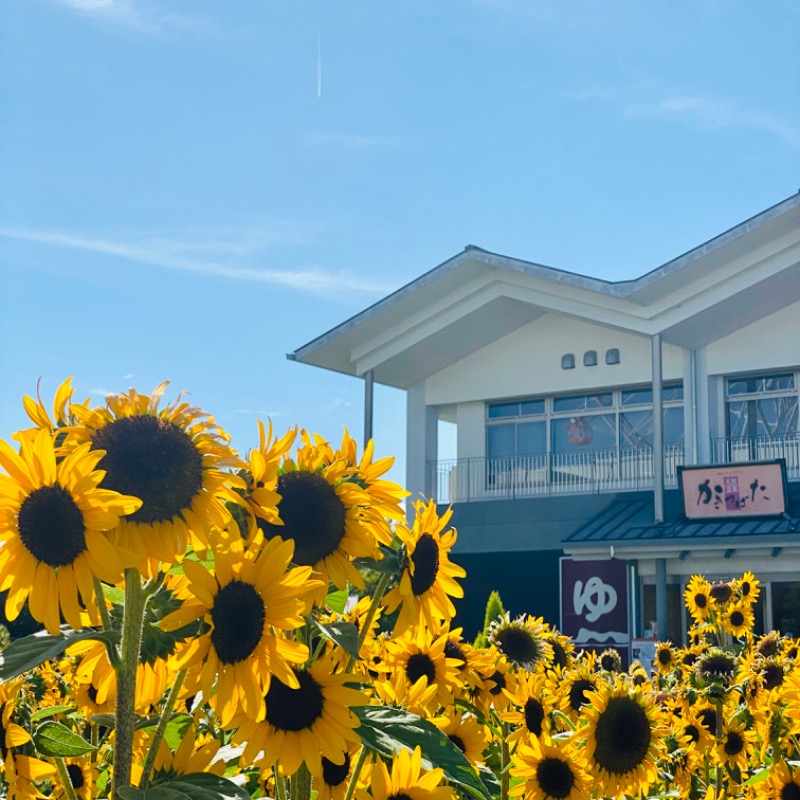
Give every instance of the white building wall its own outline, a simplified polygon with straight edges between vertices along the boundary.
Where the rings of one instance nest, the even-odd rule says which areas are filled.
[[[471,402],[458,404],[456,418],[458,430],[457,453],[457,459],[478,458],[485,458],[486,452],[484,429],[486,412],[484,402]]]
[[[709,375],[732,375],[745,372],[761,372],[800,365],[800,302],[796,302],[780,311],[739,330],[707,346],[707,369]]]
[[[570,317],[550,313],[543,316],[426,379],[426,403],[433,405],[561,393],[649,383],[651,379],[651,347],[649,338],[595,325]],[[681,379],[683,375],[683,349],[666,343],[663,350],[663,380]],[[620,364],[605,365],[605,352],[612,347],[620,350]],[[589,350],[598,351],[598,366],[583,367],[583,354]],[[567,353],[574,353],[576,368],[569,370],[561,369],[561,357]]]

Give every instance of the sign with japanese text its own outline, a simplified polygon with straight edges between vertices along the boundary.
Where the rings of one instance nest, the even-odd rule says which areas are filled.
[[[628,610],[628,588],[626,563],[620,560],[576,561],[566,558],[561,558],[561,632],[571,637],[577,645],[622,646],[627,647],[630,640]]]
[[[705,466],[678,467],[678,477],[682,496],[684,512],[687,519],[725,519],[758,516],[778,516],[786,512],[786,480],[785,461],[780,459],[775,461]]]

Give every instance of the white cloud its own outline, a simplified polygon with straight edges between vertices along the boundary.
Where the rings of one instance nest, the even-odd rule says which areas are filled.
[[[643,103],[628,106],[625,110],[626,116],[632,117],[643,116],[658,116],[690,119],[708,128],[726,128],[735,127],[764,132],[772,135],[794,147],[800,146],[800,129],[771,114],[738,108],[735,104],[728,100],[691,95],[674,95],[665,97],[654,103]]]
[[[104,388],[93,388],[89,390],[89,394],[95,396],[103,397],[104,398],[109,395],[114,393],[109,390]]]
[[[62,5],[86,17],[125,27],[129,27],[150,35],[160,35],[174,33],[185,33],[206,34],[218,32],[218,27],[206,18],[196,17],[171,11],[161,11],[155,6],[139,0],[55,0]]]
[[[251,261],[260,258],[258,250],[277,241],[268,230],[235,240],[226,235],[211,234],[204,242],[197,238],[181,239],[147,236],[128,241],[117,238],[100,238],[46,230],[0,227],[0,237],[69,249],[98,253],[157,267],[238,281],[276,285],[316,294],[337,291],[384,293],[394,289],[395,285],[362,277],[350,271],[336,272],[313,266],[299,268],[271,269],[238,264],[239,259],[246,257]]]

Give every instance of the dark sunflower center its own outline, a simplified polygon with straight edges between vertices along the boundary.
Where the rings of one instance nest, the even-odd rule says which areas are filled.
[[[434,585],[439,570],[439,548],[437,542],[431,534],[423,533],[417,543],[411,558],[414,568],[414,573],[411,577],[411,585],[413,593],[417,596],[422,595]]]
[[[242,581],[234,580],[221,588],[216,596],[211,612],[214,627],[211,633],[211,640],[220,661],[226,664],[234,664],[248,658],[255,649],[262,636],[265,617],[265,604],[253,585]]]
[[[730,756],[736,756],[743,751],[745,744],[744,740],[740,734],[734,731],[729,732],[725,742],[724,749],[726,754]]]
[[[449,734],[448,737],[451,742],[463,753],[466,753],[466,748],[462,738],[455,734]]]
[[[747,581],[743,581],[740,586],[740,590],[743,597],[746,597],[750,595],[752,588],[751,584]]]
[[[277,535],[284,539],[292,539],[295,545],[294,562],[299,565],[312,566],[325,559],[336,551],[345,535],[346,511],[334,488],[321,474],[304,471],[282,473],[278,480],[277,491],[282,495],[278,510],[284,525],[274,525],[259,519],[258,524],[268,537]]]
[[[93,703],[97,704],[97,688],[92,684],[90,684],[87,690],[88,696]]]
[[[281,731],[294,732],[309,729],[323,715],[324,697],[320,686],[309,672],[295,670],[299,683],[299,689],[294,689],[287,686],[274,676],[272,677],[269,690],[265,697],[266,719],[272,726]]]
[[[698,658],[697,654],[689,652],[685,653],[682,659],[682,662],[685,666],[690,667],[694,665]]]
[[[526,702],[524,708],[524,716],[526,728],[536,736],[540,736],[542,732],[542,724],[545,715],[543,706],[539,701],[533,698],[529,698]]]
[[[408,794],[402,792],[398,793],[392,794],[387,797],[387,800],[413,800]]]
[[[775,689],[783,683],[784,675],[782,667],[776,664],[769,664],[762,672],[762,678],[764,687],[768,690]]]
[[[70,782],[74,789],[79,789],[83,787],[85,782],[83,772],[79,765],[73,764],[67,764],[66,767]]]
[[[707,607],[708,599],[705,593],[699,593],[695,595],[694,600],[695,604],[698,608],[703,609]]]
[[[710,595],[719,603],[724,603],[728,601],[732,594],[732,588],[729,583],[719,582],[721,583],[716,583],[711,586]]]
[[[540,641],[528,631],[521,627],[509,626],[496,631],[494,638],[498,647],[508,659],[520,664],[532,663],[537,661],[541,655]]]
[[[617,775],[625,775],[635,770],[644,762],[648,752],[651,739],[651,731],[650,722],[644,709],[633,699],[626,697],[614,697],[609,700],[607,707],[599,716],[595,731],[596,745],[594,758],[598,765],[610,773]]]
[[[736,665],[733,659],[723,654],[716,654],[704,657],[700,663],[700,670],[704,677],[711,679],[723,679],[728,678],[735,673]]]
[[[700,732],[698,728],[694,724],[690,724],[685,727],[684,732],[690,739],[693,743],[697,743],[700,738]]]
[[[466,656],[463,649],[458,642],[453,639],[448,639],[445,644],[444,653],[446,658],[456,659],[460,661],[457,669],[462,670],[467,666]]]
[[[553,652],[553,657],[551,662],[553,666],[557,667],[566,668],[568,659],[566,650],[560,642],[556,639],[551,639],[551,644]]]
[[[569,697],[570,707],[577,712],[588,700],[586,693],[595,690],[593,683],[585,679],[579,679],[574,682],[570,688],[569,693]]]
[[[107,472],[102,487],[140,498],[143,502],[142,507],[128,518],[133,521],[148,524],[171,520],[190,507],[203,486],[202,456],[188,434],[176,424],[152,415],[139,415],[117,419],[97,430],[92,439],[93,448],[105,450],[106,454],[97,467]]]
[[[601,654],[600,665],[602,670],[610,672],[618,671],[620,664],[618,655],[607,653]]]
[[[780,796],[781,800],[800,800],[800,786],[793,781],[781,787]]]
[[[406,674],[410,682],[413,684],[423,676],[427,678],[429,686],[435,681],[436,673],[434,664],[428,655],[423,653],[415,653],[410,656],[406,665]]]
[[[745,616],[740,610],[736,610],[731,613],[730,618],[730,622],[733,627],[741,627],[745,622]]]
[[[536,768],[536,779],[544,795],[555,798],[565,798],[569,796],[575,783],[574,774],[568,763],[559,758],[547,757],[540,761]]]
[[[338,786],[344,782],[348,775],[350,764],[349,754],[345,753],[343,763],[339,764],[335,764],[324,756],[322,758],[322,766],[323,780],[326,785],[334,787]]]
[[[85,532],[83,514],[68,491],[57,484],[36,489],[27,496],[21,505],[18,517],[18,523],[20,538],[23,544],[36,560],[52,567],[70,566],[86,549]]]
[[[717,718],[716,711],[712,708],[704,708],[698,714],[698,718],[701,724],[712,734],[716,735],[716,724]]]
[[[758,644],[758,651],[762,656],[768,657],[776,654],[778,650],[778,641],[774,638],[770,636],[765,636]]]
[[[664,648],[659,650],[657,654],[657,658],[659,662],[662,666],[668,666],[672,661],[672,653],[668,648]]]
[[[504,674],[498,671],[496,671],[489,679],[496,684],[488,691],[492,695],[499,695],[506,686],[506,680]]]

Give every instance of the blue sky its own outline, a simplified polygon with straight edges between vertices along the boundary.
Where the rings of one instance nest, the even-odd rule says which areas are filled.
[[[6,438],[23,423],[20,398],[40,384],[47,399],[66,375],[74,375],[80,397],[133,387],[146,391],[165,379],[217,417],[242,452],[256,442],[256,418],[271,415],[278,429],[298,423],[335,440],[344,426],[361,435],[363,390],[359,381],[286,361],[284,356],[470,244],[513,256],[613,280],[638,276],[794,193],[800,184],[800,6],[792,0],[737,1],[549,0],[314,0],[4,0],[0,9],[0,436]],[[376,451],[402,457],[404,400],[400,392],[377,388]]]

